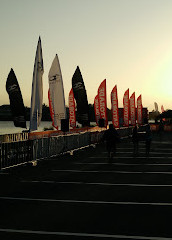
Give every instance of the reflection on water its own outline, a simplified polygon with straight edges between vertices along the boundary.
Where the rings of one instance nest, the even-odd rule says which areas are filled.
[[[25,131],[26,129],[18,127],[15,127],[13,121],[0,121],[0,135],[5,134],[17,133],[21,133],[24,129]],[[45,127],[46,128],[51,128],[52,126],[52,122],[50,121],[42,121],[40,124],[40,125],[37,131],[43,131]],[[27,129],[28,131],[29,129],[29,121],[26,122]],[[95,122],[91,122],[91,125],[94,126],[97,124]],[[80,128],[81,126],[81,124],[78,124],[78,121],[77,124]],[[56,130],[55,127],[54,130]]]
[[[5,134],[16,133],[20,133],[24,130],[26,130],[26,129],[18,127],[15,127],[13,121],[0,121],[0,135]],[[52,127],[52,122],[48,121],[42,121],[40,124],[40,125],[37,131],[43,131],[45,127],[48,128]],[[26,122],[27,128],[28,131],[29,129],[29,121]]]

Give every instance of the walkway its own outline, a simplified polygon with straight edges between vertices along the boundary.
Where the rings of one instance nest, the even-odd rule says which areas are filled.
[[[149,159],[145,159],[145,147],[144,143],[140,143],[139,147],[140,151],[139,157],[133,158],[132,150],[133,146],[131,142],[123,142],[118,144],[117,153],[112,164],[108,164],[106,150],[104,145],[100,145],[95,148],[91,147],[81,151],[75,152],[73,156],[66,155],[40,162],[35,167],[29,166],[24,166],[4,172],[0,173],[0,203],[1,207],[0,228],[0,237],[4,240],[8,239],[17,240],[58,239],[62,240],[111,239],[172,239],[171,217],[172,215],[172,142],[167,135],[161,140],[155,136],[153,140]]]

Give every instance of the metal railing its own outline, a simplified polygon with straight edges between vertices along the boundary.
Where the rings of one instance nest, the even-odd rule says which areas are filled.
[[[44,159],[59,155],[60,154],[69,152],[78,149],[88,146],[93,143],[97,143],[100,139],[100,135],[102,135],[102,132],[86,132],[82,133],[78,133],[65,135],[61,135],[48,138],[44,138],[31,140],[22,141],[8,142],[4,142],[0,144],[0,160],[1,158],[0,166],[0,170],[16,166],[41,159]]]
[[[0,146],[0,158],[1,160],[0,165],[0,169],[4,169],[15,166],[23,164],[28,162],[31,161],[32,157],[33,157],[32,146],[32,142],[28,140],[24,141],[20,141],[12,142],[1,143]]]
[[[21,141],[28,140],[29,133],[27,132],[23,132],[25,133],[18,133],[8,134],[0,135],[0,143],[5,142],[12,142]]]
[[[1,158],[0,166],[0,170],[16,166],[41,159],[44,159],[56,156],[60,154],[69,152],[89,146],[100,142],[103,136],[105,129],[102,129],[102,131],[87,132],[83,132],[63,135],[48,137],[41,138],[32,140],[28,140],[9,142],[2,142],[0,145],[0,160]],[[121,138],[123,138],[131,136],[133,127],[128,128],[122,128],[117,130]],[[145,126],[142,126],[141,131],[145,130]]]

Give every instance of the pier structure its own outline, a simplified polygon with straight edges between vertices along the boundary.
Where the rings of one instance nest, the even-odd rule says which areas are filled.
[[[69,240],[78,239],[82,240],[89,239],[165,239],[163,240],[172,239],[171,219],[172,211],[172,137],[170,132],[166,132],[161,137],[157,133],[153,133],[150,155],[146,156],[145,144],[144,140],[139,142],[139,152],[138,156],[133,156],[133,144],[130,138],[120,142],[117,146],[117,153],[113,158],[112,163],[108,163],[107,153],[104,143],[93,145],[73,152],[73,154],[68,153],[38,161],[36,167],[29,164],[15,168],[9,168],[1,172],[0,177],[0,202],[1,206],[0,231],[0,235],[2,239],[47,239],[51,240],[58,239]]]
[[[8,134],[0,136],[0,170],[14,167],[36,161],[58,156],[61,154],[71,153],[80,149],[88,147],[92,145],[98,144],[101,140],[103,135],[106,128],[98,128],[100,127],[88,128],[87,127],[80,129],[76,129],[69,132],[55,131],[48,131],[28,133]],[[131,136],[133,127],[127,128],[121,128],[117,130],[122,140],[123,139],[127,138]],[[141,126],[139,131],[143,132],[146,126]]]

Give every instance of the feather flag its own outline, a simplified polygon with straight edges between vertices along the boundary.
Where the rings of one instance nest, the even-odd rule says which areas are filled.
[[[10,103],[10,107],[12,112],[14,124],[16,128],[17,127],[26,128],[26,120],[25,109],[21,92],[16,76],[13,70],[12,68],[8,76],[6,83],[6,89],[9,95]]]
[[[50,114],[52,121],[52,126],[55,127],[58,131],[58,126],[55,126],[54,123],[54,113],[52,105],[52,100],[50,94],[50,90],[48,90],[48,94],[49,106]]]
[[[141,94],[137,99],[137,121],[138,125],[142,125],[142,101]]]
[[[113,125],[115,128],[119,128],[119,119],[118,104],[118,99],[117,90],[117,86],[115,86],[112,91],[111,94],[111,104],[112,108],[111,106],[112,116],[112,121]]]
[[[98,96],[97,94],[94,100],[94,110],[95,114],[96,124],[99,125],[100,114],[99,105],[99,101]]]
[[[129,90],[128,88],[124,94],[123,100],[124,112],[124,126],[128,127],[129,125]]]
[[[75,128],[76,128],[76,118],[75,107],[75,103],[73,89],[71,89],[69,93],[69,119],[70,127]]]
[[[161,107],[161,112],[163,113],[165,111],[163,105]],[[167,119],[164,118],[161,120],[165,121]]]
[[[161,112],[164,112],[164,108],[162,104],[161,108]]]
[[[43,63],[42,50],[41,44],[41,40],[39,37],[36,53],[34,67],[33,75],[32,88],[31,104],[30,115],[30,131],[32,131],[37,130],[39,125],[41,121],[42,115],[42,109],[43,93],[43,89],[42,78],[44,71]]]
[[[130,100],[130,111],[131,125],[134,126],[136,125],[136,114],[135,99],[135,92],[131,95]]]
[[[100,118],[104,119],[105,123],[105,127],[107,127],[108,122],[107,115],[107,107],[106,92],[106,80],[107,79],[103,80],[98,89],[98,96],[99,104]]]
[[[50,108],[50,112],[52,112],[53,116],[53,122],[52,124],[57,130],[60,126],[61,128],[61,119],[65,119],[66,117],[66,112],[65,101],[63,84],[62,75],[60,66],[58,56],[56,55],[52,63],[51,68],[50,68],[48,77],[49,79],[49,93],[51,101]]]

